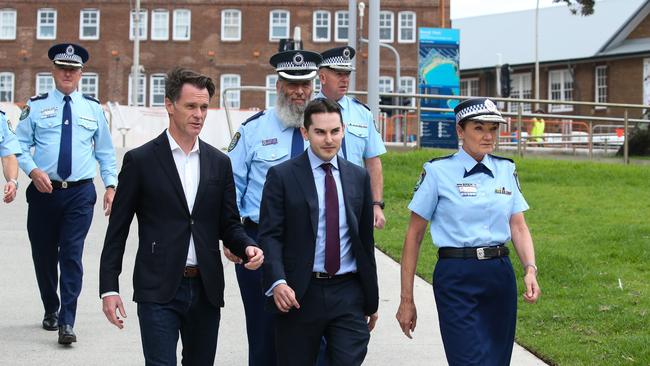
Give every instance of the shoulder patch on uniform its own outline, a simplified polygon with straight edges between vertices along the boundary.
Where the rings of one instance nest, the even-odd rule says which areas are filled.
[[[30,101],[35,101],[47,98],[48,97],[48,93],[46,92],[47,93],[43,93],[30,97]]]
[[[500,156],[490,154],[490,156],[496,159],[500,160],[504,160],[509,161],[514,164],[514,161],[512,159]]]
[[[99,100],[92,96],[87,94],[83,94],[83,96],[85,99],[93,101],[99,104],[101,104]]]
[[[21,121],[28,117],[30,112],[30,106],[26,104],[22,109],[22,110],[21,114],[19,118]]]
[[[231,141],[228,147],[227,151],[230,152],[235,148],[241,136],[240,132],[236,132]]]
[[[369,111],[371,111],[370,107],[364,103],[360,101],[356,98],[351,98],[354,102],[361,105]]]
[[[417,182],[414,188],[414,192],[416,192],[420,187],[426,176],[426,171],[427,170],[423,169]]]
[[[513,172],[513,174],[517,187],[518,188],[520,193],[523,193],[521,189],[520,183],[519,182],[518,175],[516,169]]]
[[[264,111],[261,111],[250,117],[242,123],[242,125],[246,125],[249,122],[259,118],[260,117],[264,114]]]
[[[450,158],[454,156],[454,154],[452,154],[450,155],[438,157],[432,158],[434,159],[429,160],[429,163],[433,162]]]
[[[5,112],[1,110],[0,109],[0,114],[5,115]]]

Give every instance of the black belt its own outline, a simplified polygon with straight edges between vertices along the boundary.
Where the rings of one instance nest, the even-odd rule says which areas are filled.
[[[479,260],[496,258],[510,255],[509,254],[509,249],[501,244],[501,246],[475,247],[467,248],[441,247],[438,251],[438,258],[444,258],[469,259],[479,259]]]
[[[331,275],[327,273],[321,272],[314,272],[312,273],[312,277],[313,279],[324,280],[333,280],[346,279],[351,278],[356,276],[358,274],[355,272],[350,272],[342,274],[335,275]]]
[[[195,266],[187,266],[184,268],[183,277],[190,278],[194,278],[199,276],[200,274],[199,268]]]
[[[94,180],[91,178],[87,178],[89,179],[84,179],[77,181],[57,181],[53,180],[51,181],[53,189],[65,189],[70,188],[81,185],[90,183]]]
[[[243,219],[243,223],[244,227],[253,230],[257,230],[258,228],[258,224],[251,220],[250,218],[246,217],[244,218]]]

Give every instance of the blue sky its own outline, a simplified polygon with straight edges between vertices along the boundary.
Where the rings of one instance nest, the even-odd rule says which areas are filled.
[[[534,9],[536,6],[537,0],[451,0],[451,19],[470,17],[490,14],[508,12],[529,9]],[[554,4],[552,0],[539,0],[540,7],[554,6]],[[555,4],[555,6],[565,6],[563,2],[562,4]]]

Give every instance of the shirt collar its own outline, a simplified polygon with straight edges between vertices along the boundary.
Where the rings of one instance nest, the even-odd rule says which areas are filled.
[[[54,98],[58,101],[63,102],[65,94],[64,94],[59,90],[57,88],[53,88],[55,89],[51,92]],[[81,93],[76,90],[75,91],[68,95],[70,95],[72,102],[74,102],[78,101],[81,96]]]
[[[344,95],[338,100],[337,101],[337,102],[343,111],[344,110],[348,107],[349,99]],[[323,91],[319,91],[319,93],[313,98],[315,99],[319,99],[319,98],[323,99],[327,99],[327,97],[321,92]]]
[[[166,134],[168,138],[171,150],[171,151],[178,150],[179,150],[184,153],[182,149],[177,143],[171,135],[168,129],[167,128],[166,133]],[[199,149],[198,138],[197,138],[191,150],[190,149],[190,154],[195,153],[200,153]]]
[[[488,153],[483,157],[482,161],[478,162],[472,157],[461,147],[457,155],[461,162],[465,170],[469,172],[477,163],[482,163],[489,169],[494,173],[494,165],[491,157]]]
[[[312,170],[315,170],[325,163],[330,163],[332,164],[334,168],[338,170],[338,160],[336,155],[332,160],[328,162],[323,160],[317,156],[315,154],[312,150],[311,145],[307,150],[309,160]]]

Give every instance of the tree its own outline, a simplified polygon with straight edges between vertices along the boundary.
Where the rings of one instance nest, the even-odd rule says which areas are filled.
[[[559,3],[563,2],[567,4],[571,12],[575,15],[579,11],[582,16],[587,16],[593,14],[594,10],[595,0],[552,0],[556,3]]]

